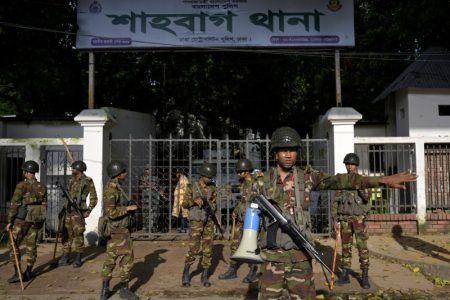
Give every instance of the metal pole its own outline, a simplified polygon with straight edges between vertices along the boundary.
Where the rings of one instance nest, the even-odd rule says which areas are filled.
[[[89,52],[89,81],[88,86],[89,84],[88,91],[88,109],[94,109],[94,82],[95,62],[94,52]]]
[[[340,72],[340,54],[339,50],[336,49],[335,52],[335,63],[336,91],[336,101],[337,107],[341,107],[342,105],[341,83]]]

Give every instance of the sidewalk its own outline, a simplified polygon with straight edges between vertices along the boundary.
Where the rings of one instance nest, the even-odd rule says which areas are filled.
[[[430,281],[437,273],[440,279],[449,279],[450,261],[450,237],[443,236],[418,236],[399,239],[383,236],[370,236],[369,247],[372,255],[369,275],[371,286],[370,290],[364,290],[360,287],[357,279],[360,273],[356,248],[353,259],[351,284],[343,286],[337,286],[331,291],[319,265],[314,262],[315,282],[320,299],[449,299],[450,286],[438,287]],[[171,299],[178,298],[201,299],[257,299],[257,282],[248,285],[240,282],[249,270],[245,264],[238,269],[238,279],[228,280],[218,280],[217,276],[227,270],[229,258],[229,241],[215,241],[211,280],[213,284],[210,288],[203,288],[200,283],[200,271],[195,263],[191,271],[193,285],[189,288],[181,288],[181,277],[187,245],[186,241],[136,241],[134,245],[135,253],[135,261],[130,286],[143,299]],[[38,259],[34,272],[38,276],[26,285],[26,289],[22,294],[19,284],[8,284],[7,279],[12,275],[12,266],[7,263],[8,254],[5,248],[0,249],[0,298],[5,299],[98,299],[101,285],[100,272],[104,257],[104,247],[91,247],[86,250],[85,264],[79,269],[75,269],[70,266],[53,269],[50,264],[53,250],[53,244],[40,244],[38,252]],[[325,255],[325,259],[330,266],[334,247],[334,239],[324,238],[318,240]],[[118,278],[116,272],[110,286],[117,292]],[[116,293],[111,299],[120,299]],[[425,276],[424,272],[437,272]],[[418,265],[420,270],[413,268]],[[411,266],[402,266],[407,263]]]

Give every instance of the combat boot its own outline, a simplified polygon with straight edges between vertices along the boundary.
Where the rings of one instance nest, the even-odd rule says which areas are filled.
[[[128,285],[128,281],[124,281],[120,283],[120,289],[119,294],[120,298],[130,300],[139,300],[138,296],[133,293],[129,288]]]
[[[32,266],[28,265],[27,266],[27,267],[25,271],[22,276],[23,281],[25,282],[31,280],[32,276]]]
[[[370,287],[370,285],[368,277],[368,269],[362,269],[361,286],[361,287],[365,289],[369,289]]]
[[[190,287],[190,276],[189,272],[190,266],[189,264],[185,264],[184,271],[183,269],[182,282],[182,286],[185,287]]]
[[[209,271],[208,268],[204,268],[201,276],[201,281],[204,287],[209,287],[211,286],[211,282],[208,279],[209,276],[208,271]]]
[[[349,270],[345,268],[344,268],[339,276],[339,278],[336,282],[337,285],[341,285],[348,284],[350,283],[349,274]]]
[[[249,283],[253,282],[256,278],[257,272],[257,265],[250,265],[250,269],[248,274],[244,278],[242,282],[245,283]]]
[[[100,300],[106,300],[108,299],[110,294],[109,285],[109,280],[107,281],[103,281],[103,283],[102,287]]]
[[[69,261],[68,254],[66,253],[64,253],[62,257],[58,260],[58,266],[66,266],[70,263],[67,262]]]
[[[81,267],[82,263],[81,258],[81,253],[77,253],[75,260],[73,264],[74,269],[75,268],[77,268]]]
[[[20,281],[19,276],[19,272],[18,272],[16,267],[14,267],[14,272],[13,276],[8,279],[8,283],[16,283]]]
[[[218,276],[218,277],[220,280],[233,279],[237,277],[237,264],[230,264],[229,269],[224,273]]]

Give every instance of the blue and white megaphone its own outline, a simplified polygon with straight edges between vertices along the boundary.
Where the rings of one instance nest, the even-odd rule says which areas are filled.
[[[238,248],[234,255],[230,258],[233,260],[246,263],[253,264],[263,263],[263,260],[260,255],[260,250],[257,244],[259,227],[260,225],[260,216],[259,218],[260,211],[258,208],[258,204],[252,202],[250,208],[246,208],[242,239]]]

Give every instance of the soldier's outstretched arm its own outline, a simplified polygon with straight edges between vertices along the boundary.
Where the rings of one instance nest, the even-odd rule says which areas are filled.
[[[416,181],[418,176],[414,173],[409,172],[409,171],[399,173],[388,176],[383,176],[379,178],[379,183],[394,188],[406,189],[405,185],[403,185],[403,183],[408,182],[412,182]]]

